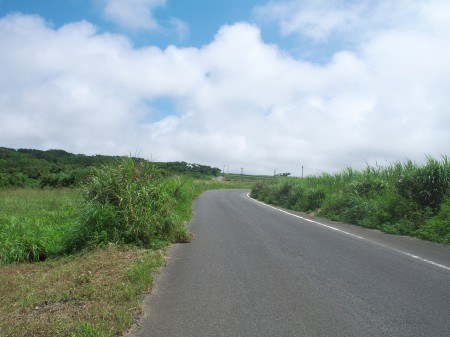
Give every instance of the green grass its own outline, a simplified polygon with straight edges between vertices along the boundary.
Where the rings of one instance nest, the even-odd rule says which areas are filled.
[[[420,166],[410,161],[403,163],[396,163],[383,167],[368,167],[360,172],[349,168],[342,172],[333,175],[325,174],[303,178],[285,178],[281,180],[269,180],[257,182],[251,193],[253,197],[265,202],[300,211],[313,213],[333,220],[355,224],[366,227],[378,229],[390,233],[415,236],[425,239],[450,244],[450,161],[444,156],[440,161],[430,157],[425,165]]]
[[[0,248],[2,259],[0,269],[0,336],[117,336],[126,331],[141,312],[142,296],[151,288],[153,280],[152,275],[165,261],[163,251],[136,247],[131,245],[104,244],[67,255],[67,243],[80,224],[80,207],[84,206],[80,190],[60,189],[10,189],[0,191]],[[190,209],[178,209],[184,212],[184,218],[190,216]],[[28,261],[36,263],[18,263],[23,261]]]
[[[189,219],[193,195],[191,189],[192,182],[189,178],[163,175],[157,167],[149,162],[139,162],[129,158],[118,162],[114,165],[104,167],[99,170],[95,170],[93,176],[86,182],[82,188],[83,203],[78,227],[70,235],[70,249],[75,251],[86,247],[109,243],[132,244],[144,248],[163,247],[172,242],[184,242],[190,239],[184,224]]]
[[[78,208],[81,201],[78,190],[68,189],[47,190],[33,189],[10,189],[6,190],[0,189],[0,264],[24,261],[37,261],[63,254],[66,248],[66,233],[77,226]]]

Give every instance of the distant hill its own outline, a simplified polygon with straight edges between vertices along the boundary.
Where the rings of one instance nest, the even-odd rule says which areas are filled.
[[[58,149],[52,149],[45,151],[33,149],[15,149],[0,147],[0,188],[11,187],[21,187],[32,186],[69,187],[76,186],[84,179],[89,176],[93,168],[114,163],[123,157],[115,156],[74,154]],[[187,175],[197,178],[202,178],[212,176],[216,176],[220,174],[220,169],[198,164],[191,164],[184,162],[157,162],[155,164],[168,174]],[[139,158],[134,158],[135,160],[144,161],[146,159]]]

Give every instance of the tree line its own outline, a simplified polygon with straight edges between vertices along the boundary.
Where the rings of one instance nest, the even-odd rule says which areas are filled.
[[[46,151],[34,149],[16,149],[0,147],[0,188],[21,187],[74,187],[79,185],[83,181],[92,175],[93,169],[108,165],[113,165],[123,159],[123,156],[116,156],[75,154],[59,149],[51,149]],[[167,175],[187,175],[197,179],[207,177],[220,175],[220,169],[204,165],[196,164],[192,164],[185,162],[157,162],[153,163],[158,167]],[[147,160],[140,158],[132,158],[145,163]]]

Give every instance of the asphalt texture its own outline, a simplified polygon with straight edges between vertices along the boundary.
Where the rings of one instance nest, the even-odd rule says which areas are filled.
[[[177,336],[416,336],[450,336],[450,246],[437,244],[412,238],[394,236],[355,226],[304,216],[320,223],[310,222],[265,206],[249,198],[246,190],[213,190],[204,193],[195,201],[193,218],[189,226],[195,237],[191,243],[174,245],[169,251],[167,263],[158,276],[154,292],[143,301],[145,315],[129,335],[142,337]]]

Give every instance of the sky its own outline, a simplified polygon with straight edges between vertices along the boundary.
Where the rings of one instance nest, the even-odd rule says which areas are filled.
[[[360,169],[370,165],[384,166],[394,162],[410,159],[421,165],[429,155],[438,158],[450,154],[450,0],[216,0],[0,0],[0,146],[12,148],[62,149],[72,153],[137,156],[156,161],[183,161],[213,166],[233,173],[268,174],[287,172],[299,177],[303,165],[305,175],[337,172],[348,167]]]

